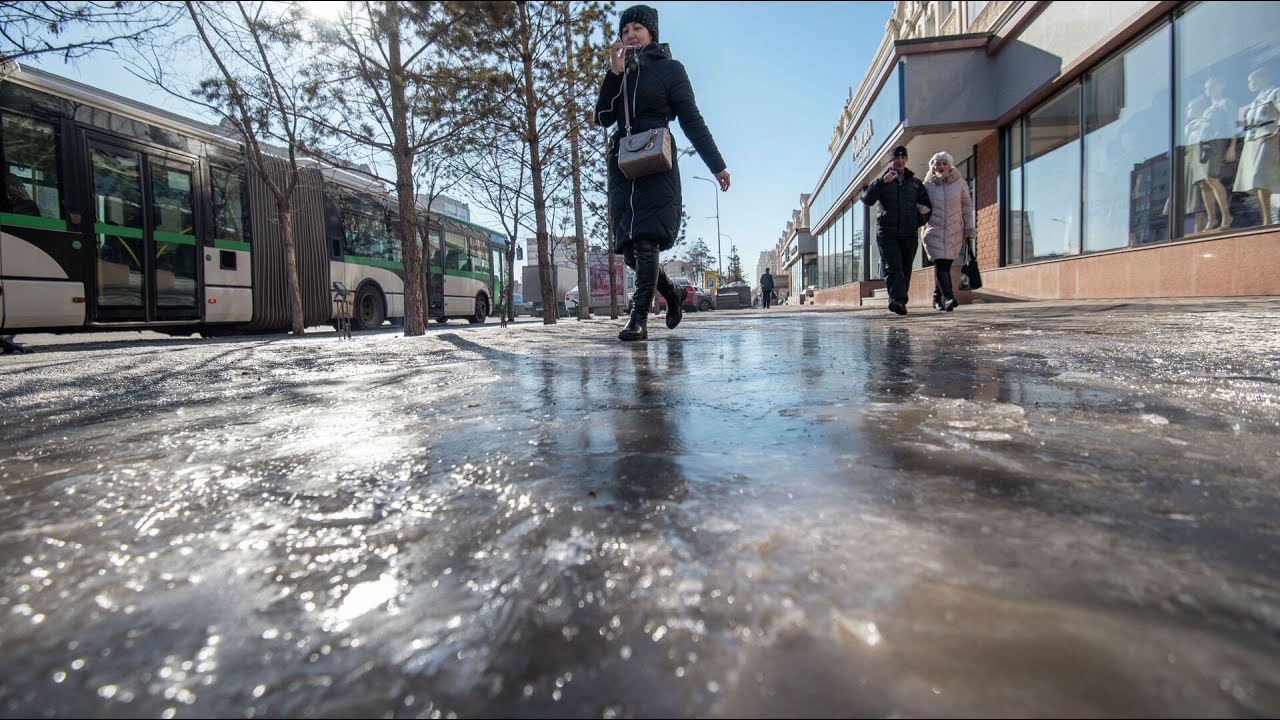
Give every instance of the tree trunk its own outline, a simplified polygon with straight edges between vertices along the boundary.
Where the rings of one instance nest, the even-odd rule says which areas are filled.
[[[521,56],[524,78],[525,131],[530,153],[530,166],[534,196],[534,208],[536,223],[536,236],[538,249],[540,288],[544,307],[543,318],[544,325],[556,324],[557,308],[554,288],[552,282],[554,275],[551,263],[543,182],[543,173],[537,117],[537,100],[534,85],[531,34],[527,3],[521,0],[517,5],[519,16],[522,49]]]
[[[566,63],[569,91],[567,112],[570,132],[572,186],[575,218],[575,232],[577,248],[578,284],[579,291],[577,312],[579,320],[587,320],[590,316],[591,289],[587,264],[582,202],[579,134],[580,122],[577,114],[576,91],[578,82],[577,71],[574,58],[570,4],[565,2],[562,6],[565,26]]]
[[[405,88],[405,72],[401,57],[400,21],[399,2],[392,0],[386,3],[386,20],[389,56],[388,60],[391,103],[392,107],[393,157],[396,170],[396,190],[398,199],[404,284],[404,333],[406,337],[423,335],[425,330],[423,274],[421,266],[416,227],[416,190],[413,177],[413,154],[409,143],[407,122],[408,110]]]
[[[296,247],[294,237],[294,225],[290,198],[277,197],[277,206],[285,252],[287,287],[291,319],[291,332],[295,335],[303,335],[305,331],[303,307],[300,289]]]
[[[616,259],[614,249],[614,242],[611,205],[610,201],[609,172],[608,163],[610,146],[607,128],[604,132],[606,190],[605,195],[606,221],[606,249],[608,261],[610,294],[610,303],[611,319],[615,320],[619,318],[618,290],[615,275]]]
[[[510,323],[515,321],[513,301],[514,285],[514,271],[515,249],[516,237],[509,237],[508,246],[506,250],[507,271],[507,276],[505,306],[504,313]]]

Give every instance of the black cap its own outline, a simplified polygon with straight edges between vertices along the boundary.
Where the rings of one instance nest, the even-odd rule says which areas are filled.
[[[895,158],[900,156],[903,157],[908,157],[907,147],[900,145],[893,149],[892,153],[892,157]]]
[[[657,42],[659,34],[658,29],[658,14],[656,9],[645,5],[635,5],[623,11],[620,17],[619,26],[619,34],[628,23],[635,22],[640,24],[649,30],[652,41]]]

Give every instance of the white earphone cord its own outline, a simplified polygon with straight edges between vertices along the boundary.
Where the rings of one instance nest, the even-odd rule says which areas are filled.
[[[635,217],[634,200],[635,180],[632,178],[629,199],[629,208],[631,212],[630,225],[628,229],[628,240],[634,239],[634,221]],[[619,91],[611,100],[610,107],[608,111],[597,112],[597,122],[600,123],[600,115],[604,112],[613,112],[618,99],[626,89],[626,81],[627,73],[624,68],[623,78]],[[633,92],[632,104],[634,107],[635,102],[638,97],[638,88],[640,76],[640,64],[637,57],[636,67],[637,71],[637,78]]]

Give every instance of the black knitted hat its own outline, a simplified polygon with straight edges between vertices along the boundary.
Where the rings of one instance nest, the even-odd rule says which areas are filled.
[[[658,42],[659,31],[657,10],[647,5],[636,5],[627,9],[621,14],[619,24],[619,35],[626,25],[633,22],[641,24],[649,31],[654,42]]]

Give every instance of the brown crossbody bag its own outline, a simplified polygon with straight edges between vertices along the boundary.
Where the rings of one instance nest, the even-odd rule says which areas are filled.
[[[632,134],[627,87],[627,75],[629,71],[624,72],[622,89],[626,135],[620,139],[618,154],[618,165],[620,170],[627,179],[634,179],[656,173],[672,170],[672,144],[669,129],[664,127]]]

